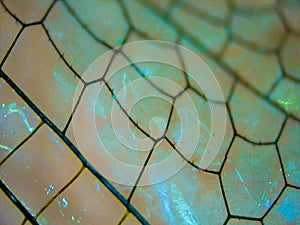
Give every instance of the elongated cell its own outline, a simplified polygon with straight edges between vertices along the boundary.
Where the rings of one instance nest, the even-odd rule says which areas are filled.
[[[21,29],[21,25],[15,21],[3,7],[1,4],[0,9],[0,18],[1,22],[0,31],[0,57],[1,61],[8,50],[17,34],[17,32]]]
[[[87,34],[83,27],[78,22],[69,12],[67,7],[61,2],[57,2],[45,21],[45,25],[50,34],[51,38],[59,50],[64,56],[67,60],[70,65],[81,75],[93,61],[108,50],[108,48],[100,44],[95,40]]]
[[[194,15],[190,13],[185,11],[179,6],[173,8],[172,17],[180,26],[184,27],[185,31],[211,51],[215,53],[219,53],[225,45],[227,38],[227,34],[225,30],[224,26],[220,25],[216,26],[211,25],[210,23],[204,20],[200,20]],[[195,26],[198,29],[194,29]]]
[[[77,171],[80,167],[79,160],[74,156],[72,154],[69,148],[45,125],[43,125],[32,138],[31,138],[20,148],[18,152],[8,159],[0,168],[0,177],[17,197],[28,211],[34,215],[42,208],[44,204],[58,192],[69,180]]]
[[[77,180],[67,189],[58,196],[54,201],[40,216],[37,220],[42,224],[112,224],[116,224],[121,217],[125,212],[125,207],[101,184],[94,186],[98,182],[90,172],[84,170]],[[82,188],[82,184],[84,184],[84,188]]]
[[[13,204],[1,190],[0,192],[0,203],[1,201],[0,208],[0,224],[18,224],[22,221],[23,217],[23,216],[19,210]]]
[[[32,133],[37,126],[40,120],[37,116],[21,98],[17,96],[17,94],[11,90],[7,83],[2,79],[0,79],[0,96],[4,96],[1,103],[0,108],[0,127],[1,125],[0,134],[0,159],[13,151],[15,147],[19,144]]]
[[[157,17],[154,12],[151,11],[138,1],[134,0],[132,1],[124,1],[124,3],[125,7],[129,14],[130,20],[133,24],[138,30],[147,34],[152,39],[159,39],[161,40],[174,42],[176,39],[176,31],[165,21],[161,18]],[[148,28],[151,27],[151,29]]]
[[[225,20],[226,18],[229,14],[229,8],[226,2],[227,1],[219,0],[214,0],[210,1],[202,0],[186,0],[184,2],[194,8],[195,8],[201,12],[205,12],[204,13],[216,18]]]
[[[29,98],[61,129],[64,127],[72,111],[73,98],[77,85],[80,87],[82,85],[80,81],[67,67],[59,57],[51,44],[48,40],[47,36],[41,26],[35,26],[30,29],[25,30],[22,34],[20,38],[6,62],[3,69],[6,74],[11,77]],[[35,67],[26,66],[34,63]],[[36,48],[36,50],[32,52],[31,48]],[[45,51],[49,54],[44,54]]]

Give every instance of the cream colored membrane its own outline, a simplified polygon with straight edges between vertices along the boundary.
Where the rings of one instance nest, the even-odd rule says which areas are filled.
[[[170,150],[170,145],[164,140],[163,140],[156,145],[154,150],[155,154],[153,152],[152,154],[150,160],[147,165],[147,169],[144,172],[140,180],[138,185],[142,187],[147,185],[150,184],[154,185],[162,181],[164,181],[168,179],[178,172],[186,163],[178,154],[175,150],[171,149]]]
[[[132,200],[133,205],[140,210],[141,214],[145,217],[150,224],[201,224],[223,224],[227,216],[226,210],[219,183],[218,176],[199,171],[187,164],[177,173],[175,175],[164,181],[150,186],[142,186],[137,188]],[[160,161],[165,157],[165,152],[174,151],[168,143],[161,142],[162,145],[155,150],[149,162],[151,164]],[[149,167],[147,167],[143,176],[142,179],[153,179],[148,172]],[[180,156],[176,153],[177,157],[178,158],[172,162],[184,162]],[[174,165],[168,164],[163,166],[168,169]],[[162,171],[158,171],[151,176],[160,175]]]
[[[33,132],[36,127],[41,121],[37,116],[28,106],[10,87],[3,79],[0,79],[0,95],[2,99],[0,107],[0,127],[1,125],[0,134],[0,162],[7,155],[19,144],[27,137]]]
[[[22,203],[34,216],[46,203],[49,200],[71,179],[80,168],[80,163],[67,146],[45,125],[43,125],[34,136],[29,139],[21,148],[2,165],[0,169],[0,174],[1,178],[7,185],[10,189]]]
[[[278,142],[279,150],[283,164],[286,177],[288,183],[293,185],[300,186],[300,160],[299,162],[300,154],[299,150],[300,148],[300,123],[292,119],[289,119],[286,124],[284,128],[283,132]]]
[[[153,144],[153,143],[150,139],[143,145],[139,145],[138,138],[146,139],[146,136],[141,133],[138,129],[131,130],[132,137],[136,139],[133,146],[129,146],[125,143],[123,143],[122,135],[128,134],[126,128],[118,125],[125,121],[125,124],[131,123],[126,115],[121,110],[119,106],[116,106],[117,113],[121,116],[115,118],[115,123],[117,127],[112,127],[112,119],[111,115],[112,111],[112,105],[114,100],[107,88],[102,86],[102,90],[99,83],[96,83],[87,87],[77,109],[74,115],[72,123],[71,122],[72,127],[69,127],[67,134],[79,148],[86,158],[99,172],[104,174],[109,179],[122,184],[130,182],[132,186],[133,186],[141,169],[137,168],[134,171],[121,169],[119,167],[116,163],[124,163],[129,166],[142,166]],[[115,185],[124,195],[128,195],[132,187],[120,185]],[[126,133],[122,132],[124,128]]]
[[[220,19],[226,19],[230,12],[227,4],[226,1],[220,0],[212,0],[208,1],[204,0],[184,0],[185,3],[198,10],[201,12],[207,13],[209,16]]]
[[[193,154],[189,161],[193,163],[197,166],[199,166],[203,156],[208,153],[206,150],[209,138],[213,138],[215,143],[218,140],[215,140],[214,135],[211,130],[211,123],[213,122],[211,117],[211,109],[208,102],[191,90],[188,90],[186,93],[191,97],[194,104],[197,110],[198,115],[190,115],[188,103],[183,99],[179,98],[175,104],[175,108],[186,109],[187,113],[186,115],[195,125],[199,126],[200,132],[199,138],[197,141],[197,145]],[[213,149],[214,151],[218,151],[215,158],[211,161],[210,166],[206,169],[217,171],[219,170],[223,162],[226,153],[233,135],[233,131],[232,126],[229,119],[229,115],[227,115],[227,121],[225,135],[220,149]],[[167,133],[167,137],[170,138],[178,149],[177,145],[182,137],[180,126],[181,120],[176,113],[172,118],[170,124],[169,129]],[[190,139],[191,140],[194,134],[190,133],[187,137],[188,144]],[[179,151],[182,153],[183,149],[179,147]],[[218,104],[212,103],[216,108]],[[216,123],[219,121],[213,121]]]
[[[9,1],[4,1],[4,3],[12,13],[16,15],[22,22],[26,23],[37,22],[41,20],[45,14],[52,1],[50,0],[45,0],[41,1],[37,0],[28,0],[24,1],[14,0],[7,0]]]
[[[280,223],[288,225],[291,224],[299,224],[300,222],[300,213],[298,209],[298,201],[300,198],[300,194],[299,190],[293,188],[287,187],[284,191],[275,205],[264,219],[263,222],[264,224],[269,225],[277,224],[279,220],[281,222]]]
[[[78,223],[83,224],[117,224],[126,211],[126,209],[112,193],[104,186],[88,171],[84,170],[78,178],[72,183],[70,187],[60,194],[54,201],[41,215],[37,220],[42,224],[74,224]]]
[[[171,15],[173,19],[188,32],[202,44],[216,54],[220,52],[224,46],[228,38],[225,29],[225,27],[221,25],[215,26],[204,20],[200,20],[194,15],[183,10],[184,9],[179,6],[173,8]],[[197,29],[194,28],[197,27]]]
[[[8,13],[3,7],[4,6],[0,5],[0,19],[1,23],[0,30],[0,58],[1,62],[2,60],[5,55],[7,51],[11,45],[18,32],[21,28],[21,25],[15,21],[15,19],[11,17]]]
[[[256,52],[246,48],[232,41],[227,48],[224,54],[224,60],[234,71],[240,75],[242,79],[248,83],[253,87],[263,94],[267,94],[277,79],[279,79],[282,73],[279,64],[278,60],[275,54],[270,53],[266,53]]]
[[[278,15],[275,10],[270,10],[262,13],[258,10],[256,11],[254,10],[253,12],[248,14],[242,13],[234,13],[232,22],[231,26],[233,34],[238,37],[261,48],[276,49],[285,35],[285,30],[283,25]],[[263,25],[264,29],[260,29]]]
[[[234,81],[231,75],[223,69],[215,62],[202,52],[194,45],[186,39],[182,38],[179,44],[187,48],[192,51],[200,57],[200,59],[204,61],[209,67],[213,74],[217,80],[222,90],[224,97],[226,101],[231,90],[233,85],[233,81]],[[188,78],[190,85],[202,94],[204,94],[202,89],[192,78],[188,73]],[[193,76],[197,76],[197,74],[192,74]]]
[[[133,24],[138,30],[143,32],[147,34],[150,38],[151,39],[161,40],[173,42],[173,43],[176,41],[177,35],[176,31],[165,21],[161,18],[156,15],[140,3],[140,2],[136,0],[133,0],[129,1],[124,1],[124,4],[127,10],[128,10],[129,16]]]
[[[62,2],[57,2],[49,14],[45,21],[45,25],[49,31],[51,37],[54,42],[69,64],[70,64],[81,76],[91,63],[97,58],[109,50],[103,45],[95,41],[80,25],[76,20],[69,12]]]
[[[235,89],[232,97],[230,103],[230,107],[234,123],[238,133],[243,136],[253,141],[258,142],[268,142],[275,141],[276,138],[284,120],[284,114],[264,100],[260,99],[254,94],[248,90],[242,85],[238,84]]]
[[[109,180],[109,181],[124,197],[128,197],[130,194],[133,187],[132,186],[124,185],[117,183],[113,181]],[[67,130],[66,134],[67,136],[76,147],[78,148],[78,147],[74,134],[72,123],[71,123]],[[136,153],[132,150],[127,149],[123,146],[120,146],[122,147],[118,149],[114,149],[112,150],[116,150],[115,153],[120,150],[123,154],[127,152],[127,161],[129,161],[128,159],[130,154],[132,155],[136,154],[137,155],[142,155],[138,153]],[[101,158],[94,159],[94,160],[96,164],[94,165],[99,166],[105,164]],[[139,161],[139,159],[135,159],[134,157],[130,160],[137,162],[135,161]],[[117,173],[117,171],[113,169],[112,173]],[[93,154],[96,155],[95,157],[97,157],[97,154],[98,153]],[[136,134],[138,133],[137,131]]]
[[[287,73],[293,77],[297,78],[295,79],[300,79],[300,38],[294,35],[289,35],[286,39],[280,52],[281,60],[282,58],[284,68]]]
[[[117,1],[103,0],[105,1],[92,0],[87,3],[83,1],[77,1],[67,0],[71,7],[79,17],[99,38],[112,46],[116,46],[122,44],[127,33],[129,28],[128,23],[124,15],[121,7],[121,3]],[[106,18],[110,18],[109,20]]]
[[[229,220],[227,224],[228,225],[261,225],[261,222],[257,221],[244,220],[238,219],[233,219],[233,218]]]
[[[20,38],[3,67],[4,72],[10,76],[10,77],[42,111],[44,113],[62,130],[66,124],[68,119],[71,114],[74,94],[77,86],[82,87],[82,83],[80,81],[66,66],[60,59],[47,37],[41,26],[35,26],[24,30]]]
[[[9,224],[20,224],[22,221],[24,217],[23,215],[18,209],[1,190],[0,192],[0,224],[4,224],[2,225]]]
[[[235,215],[242,216],[247,216],[255,218],[259,218],[263,216],[266,211],[270,208],[284,186],[284,181],[276,149],[274,145],[263,146],[253,145],[239,138],[236,138],[227,157],[226,163],[222,172],[222,180],[226,197],[230,212]]]

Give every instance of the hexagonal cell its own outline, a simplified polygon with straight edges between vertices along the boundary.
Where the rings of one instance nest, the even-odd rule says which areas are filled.
[[[242,39],[250,43],[252,43],[259,47],[263,48],[274,49],[278,46],[285,34],[285,30],[278,15],[274,10],[263,13],[253,12],[249,14],[235,13],[233,16],[232,24],[231,25],[233,34]],[[265,29],[260,29],[262,25]],[[257,25],[260,24],[260,26]]]
[[[148,75],[146,79],[139,75],[135,69],[130,66],[120,70],[114,75],[108,81],[114,91],[116,98],[131,117],[142,129],[154,138],[159,138],[164,133],[170,113],[172,105],[172,98],[162,93],[160,90],[172,89],[171,94],[177,94],[184,89],[175,82],[171,80],[174,78],[172,78],[164,75],[161,67],[160,69],[161,64],[150,64],[146,63],[136,65]],[[157,70],[157,76],[155,75],[151,76],[152,70]],[[159,70],[162,72],[162,76],[160,76]]]
[[[280,82],[276,87],[271,94],[271,99],[272,99],[281,105],[284,110],[289,113],[290,113],[298,118],[300,118],[300,85],[292,81],[287,78],[283,78]]]
[[[18,209],[9,199],[1,190],[0,192],[0,203],[1,201],[0,208],[0,224],[20,224],[22,221],[24,217],[23,215]]]
[[[300,19],[299,11],[300,9],[300,4],[290,4],[292,5],[287,4],[285,5],[284,5],[280,8],[283,13],[287,23],[290,29],[296,32],[300,33],[299,23]]]
[[[204,60],[207,65],[211,70],[215,76],[222,90],[224,97],[225,101],[226,101],[231,90],[233,85],[233,79],[231,75],[227,72],[215,61],[211,59],[205,54],[203,53],[194,45],[191,42],[184,38],[182,38],[180,42],[181,45],[191,50],[196,54],[203,60]],[[191,77],[192,76],[187,76],[190,85],[198,91],[203,94],[204,94],[202,89],[199,86]]]
[[[131,201],[134,206],[139,209],[140,213],[144,216],[147,221],[152,224],[183,224],[188,221],[191,224],[198,224],[199,220],[203,224],[223,224],[227,216],[226,209],[220,187],[218,176],[199,171],[188,165],[185,165],[177,174],[162,182],[147,186],[139,186],[136,190]],[[157,151],[154,151],[153,158],[156,158]],[[172,165],[165,164],[166,169]],[[145,173],[147,172],[148,168],[147,166]],[[171,151],[171,146],[168,147]]]
[[[76,180],[65,190],[61,193],[56,198],[38,218],[38,222],[42,224],[71,224],[75,223],[90,224],[117,224],[118,220],[124,215],[126,209],[112,193],[103,185],[88,171],[84,170]]]
[[[28,106],[11,88],[3,79],[0,79],[0,96],[3,97],[1,104],[0,111],[0,127],[1,125],[0,134],[0,162],[8,154],[20,143],[33,132],[41,120],[37,116]]]
[[[18,32],[21,28],[21,25],[18,23],[16,23],[15,19],[4,9],[2,5],[0,5],[0,19],[1,23],[0,30],[0,59],[1,61],[12,43]]]
[[[224,55],[224,59],[231,68],[243,79],[253,87],[258,90],[262,93],[267,94],[272,86],[281,75],[281,70],[279,65],[278,60],[275,54],[256,52],[250,50],[240,45],[235,43],[231,43],[228,47]]]
[[[260,218],[271,206],[284,186],[284,181],[280,166],[279,160],[275,146],[260,146],[251,144],[239,138],[236,138],[227,157],[227,160],[222,172],[222,179],[227,200],[230,212],[235,215],[242,216],[248,216],[256,218]]]
[[[159,17],[153,12],[141,4],[141,2],[134,0],[130,1],[125,1],[124,4],[128,12],[131,21],[136,29],[148,35],[150,39],[154,39],[175,42],[177,37],[176,31],[166,22],[166,21]]]
[[[82,83],[76,77],[59,58],[53,47],[50,43],[41,26],[34,26],[29,29],[25,29],[13,50],[9,56],[3,68],[5,72],[21,89],[60,129],[64,127],[72,111],[73,100],[76,88],[82,88]],[[37,50],[32,51],[33,48]]]
[[[82,74],[95,59],[102,55],[109,50],[108,48],[94,40],[92,36],[88,34],[68,11],[66,7],[61,2],[57,2],[52,9],[46,19],[44,23],[48,30],[52,39],[60,51],[66,59],[79,74]]]
[[[276,4],[276,0],[233,0],[234,4],[238,7],[248,8],[249,9],[266,8],[266,7],[270,8]]]
[[[224,137],[223,141],[216,138],[222,138],[222,133],[220,131],[224,129],[220,127],[222,123],[219,124],[220,121],[212,121],[211,110],[221,110],[221,108],[226,106],[223,104],[209,103],[190,89],[175,102],[175,108],[179,113],[175,114],[171,119],[167,136],[175,145],[178,150],[186,157],[189,157],[184,153],[186,148],[193,148],[193,143],[194,138],[190,137],[197,135],[190,133],[188,137],[185,131],[181,131],[185,127],[180,116],[184,115],[186,120],[190,121],[194,125],[198,126],[200,131],[199,137],[196,141],[194,151],[189,160],[196,165],[202,167],[204,158],[208,154],[212,154],[207,169],[210,170],[218,171],[221,166],[233,135],[233,131],[226,109],[225,112],[225,116],[221,118],[226,120],[226,126],[224,132]],[[211,123],[217,123],[219,127],[219,133],[214,133]],[[193,101],[194,106],[190,105],[186,98],[188,96]],[[215,142],[220,142],[221,144],[216,153],[217,146],[216,148]],[[193,114],[192,107],[196,109],[197,114]],[[179,112],[187,110],[186,114],[181,114]],[[208,142],[214,139],[214,144]]]
[[[113,46],[115,46],[123,43],[127,32],[128,32],[129,27],[125,17],[124,16],[119,2],[113,1],[108,0],[100,1],[95,0],[87,2],[81,1],[72,1],[68,0],[67,2],[74,11],[75,14],[79,17],[82,22],[88,26],[97,37]]]
[[[282,59],[284,67],[288,74],[300,80],[300,40],[297,36],[289,35],[285,41],[281,49],[280,55]]]
[[[295,185],[299,187],[300,187],[300,161],[299,163],[300,153],[299,151],[300,147],[300,123],[292,119],[289,119],[285,125],[283,132],[279,140],[278,145],[286,177],[288,183]]]
[[[45,14],[50,5],[52,1],[50,0],[41,1],[37,0],[29,0],[27,1],[5,1],[5,4],[11,12],[17,16],[20,20],[26,23],[37,22],[41,20]]]
[[[37,213],[39,209],[61,189],[75,174],[80,167],[80,162],[60,139],[45,125],[39,129],[35,135],[31,138],[14,154],[0,167],[0,175],[7,185],[28,210],[33,214]]]
[[[258,221],[245,220],[241,219],[233,219],[233,218],[229,220],[227,224],[228,225],[260,225],[262,224]]]
[[[256,96],[245,87],[239,84],[237,85],[231,100],[230,102],[230,106],[234,123],[238,133],[252,141],[259,142],[268,142],[275,141],[283,123],[284,119],[284,114],[264,100],[263,100]]]
[[[221,0],[213,0],[209,1],[203,0],[185,0],[186,3],[200,11],[202,11],[216,18],[221,19],[226,19],[229,13],[229,9],[225,1]]]
[[[195,39],[199,40],[200,44],[204,45],[210,50],[217,54],[222,50],[227,40],[227,34],[224,26],[215,26],[204,20],[202,20],[191,14],[185,11],[181,6],[176,6],[170,14],[172,19],[189,34]],[[197,29],[194,28],[197,27]]]
[[[294,189],[289,187],[287,187],[284,191],[277,203],[275,205],[264,219],[263,222],[265,225],[269,225],[278,224],[278,221],[280,221],[280,224],[286,225],[293,224],[300,224],[300,219],[299,204],[300,194],[299,190]]]

